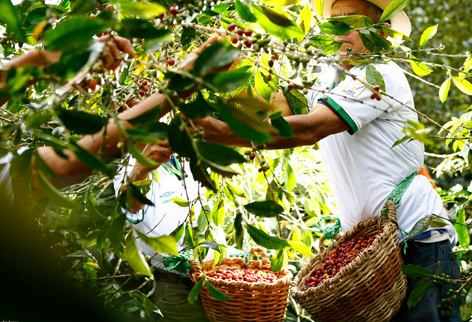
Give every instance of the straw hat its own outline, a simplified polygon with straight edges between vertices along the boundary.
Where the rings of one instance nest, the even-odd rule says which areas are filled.
[[[407,36],[411,35],[411,23],[408,17],[404,11],[401,11],[394,16],[395,17],[390,18],[391,28]],[[323,18],[329,18],[331,15],[331,9],[333,5],[336,0],[324,0],[323,10],[322,14],[318,12]],[[392,1],[392,0],[365,0],[372,3],[384,11]],[[316,0],[312,0],[313,8],[316,8],[315,5]]]

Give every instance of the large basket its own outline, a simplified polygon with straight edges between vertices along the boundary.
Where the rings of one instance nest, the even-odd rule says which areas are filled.
[[[291,290],[293,298],[318,321],[389,321],[398,310],[405,297],[406,289],[406,278],[401,270],[402,260],[400,248],[398,244],[398,230],[395,207],[392,201],[387,202],[389,212],[389,219],[379,216],[360,223],[355,228],[336,240],[328,249],[324,249],[320,242],[321,251],[319,255],[311,259],[308,265],[301,270],[297,275]],[[355,237],[376,235],[380,229],[384,231],[376,238],[371,246],[360,254],[350,263],[341,269],[334,277],[315,287],[306,288],[305,281],[312,273],[322,265],[322,260],[343,243]]]
[[[219,290],[231,296],[231,298],[225,302],[219,301],[213,298],[205,287],[201,288],[200,295],[204,307],[210,321],[283,321],[288,301],[288,295],[292,277],[291,273],[285,270],[281,270],[277,274],[279,278],[275,283],[267,283],[263,282],[251,283],[244,281],[230,281],[218,279],[206,276],[206,280]],[[196,283],[203,277],[203,274],[213,273],[218,269],[258,269],[267,272],[273,272],[266,252],[260,248],[251,248],[251,254],[257,252],[263,256],[261,261],[252,260],[246,265],[244,259],[240,258],[227,258],[223,260],[221,265],[214,266],[214,261],[204,262],[202,268],[194,260],[190,260],[194,268],[189,277]]]

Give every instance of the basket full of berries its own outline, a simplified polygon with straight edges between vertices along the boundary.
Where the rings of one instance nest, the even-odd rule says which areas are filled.
[[[402,260],[400,248],[398,244],[398,230],[395,207],[392,201],[388,201],[389,220],[382,216],[376,217],[360,223],[352,230],[336,240],[328,249],[324,249],[320,240],[320,254],[312,259],[297,275],[291,290],[292,297],[318,321],[389,321],[399,309],[406,293],[406,278],[401,270]]]
[[[210,321],[283,321],[288,301],[289,288],[291,283],[292,277],[291,273],[283,269],[275,274],[272,269],[266,252],[260,248],[251,248],[250,254],[257,252],[262,256],[262,260],[252,260],[246,261],[242,258],[225,258],[220,265],[215,266],[213,261],[205,261],[201,268],[194,260],[190,260],[193,266],[190,277],[196,283],[203,278],[220,291],[229,295],[230,299],[223,302],[213,298],[205,286],[200,291],[201,300]]]

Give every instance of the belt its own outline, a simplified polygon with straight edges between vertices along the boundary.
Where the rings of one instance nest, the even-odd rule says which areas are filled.
[[[157,281],[165,282],[166,283],[179,284],[183,284],[190,287],[193,286],[193,282],[188,278],[181,277],[180,275],[170,272],[158,269],[155,269],[154,274],[155,277]]]

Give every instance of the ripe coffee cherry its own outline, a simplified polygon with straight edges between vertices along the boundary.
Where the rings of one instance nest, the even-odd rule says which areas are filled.
[[[141,90],[137,93],[141,96],[144,96],[145,94],[146,93],[142,90]]]
[[[89,18],[94,19],[97,17],[95,14],[91,14],[90,13]]]
[[[174,59],[170,59],[167,61],[167,65],[170,66],[174,66],[175,64],[175,60]]]
[[[239,36],[243,36],[244,34],[244,30],[243,29],[238,29],[236,32]]]
[[[144,86],[143,87],[148,85],[148,83],[146,80],[142,82],[140,86]]]
[[[114,10],[114,6],[111,4],[107,4],[105,8],[105,9],[109,11],[113,11]]]
[[[237,39],[239,38],[233,38],[232,41],[233,44],[237,44],[239,40]]]
[[[261,270],[237,269],[219,269],[215,272],[207,274],[207,277],[224,280],[231,281],[242,281],[252,283],[260,283],[258,282],[267,283],[273,283],[277,281],[278,277],[276,273],[270,272],[265,272]]]
[[[274,65],[274,61],[273,60],[269,60],[268,63],[268,64],[271,69]]]
[[[249,156],[250,161],[251,160],[254,160],[255,158],[255,153],[253,152],[251,152]]]
[[[378,92],[379,92],[381,87],[378,85],[377,85],[373,88]]]
[[[169,8],[169,13],[172,15],[177,15],[179,12],[178,6],[176,5]]]
[[[237,25],[233,23],[228,26],[228,31],[234,31],[236,29]]]
[[[148,87],[144,86],[142,89],[143,91],[147,93],[148,91]]]
[[[245,46],[249,48],[252,46],[252,42],[248,39],[246,39],[244,43]]]
[[[262,171],[265,172],[269,170],[271,168],[269,166],[265,165],[261,167]]]
[[[279,54],[278,56],[277,54],[273,56],[274,61],[275,60],[279,60]]]
[[[373,93],[370,97],[371,99],[375,99],[376,98],[376,94]]]
[[[98,84],[96,80],[92,79],[89,79],[87,83],[87,87],[93,91],[95,91],[96,88]]]
[[[253,31],[249,29],[245,31],[244,34],[249,37],[253,34]]]

